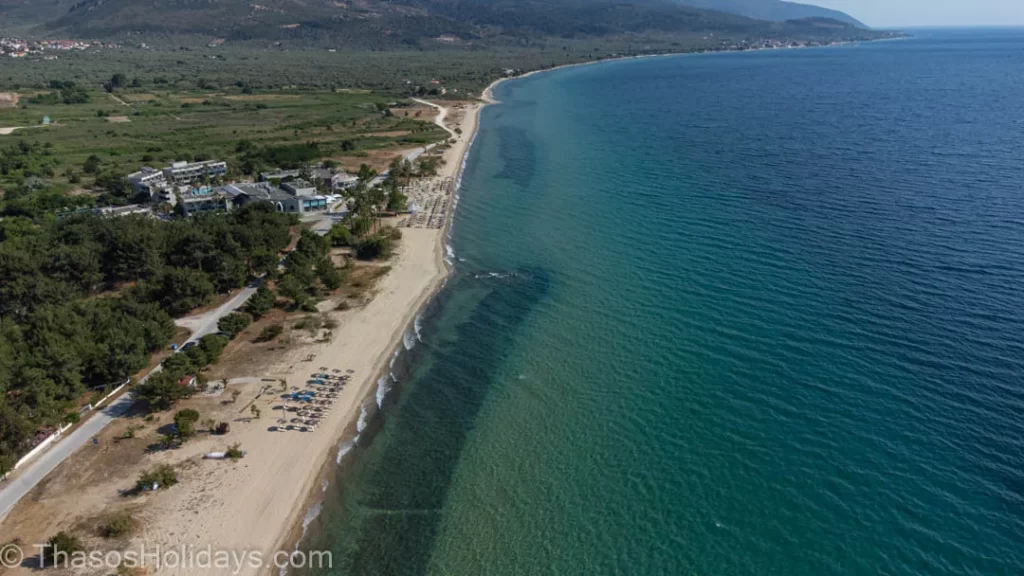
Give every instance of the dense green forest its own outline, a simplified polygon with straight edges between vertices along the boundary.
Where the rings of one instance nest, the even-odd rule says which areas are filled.
[[[171,318],[210,302],[215,294],[239,288],[258,275],[276,269],[280,252],[289,244],[292,216],[278,213],[268,204],[253,204],[235,212],[168,221],[139,217],[107,218],[85,215],[38,224],[21,217],[0,219],[0,470],[10,467],[39,427],[59,424],[87,391],[121,381],[146,366],[152,353],[166,346],[176,331]],[[219,342],[204,342],[205,349],[217,349]]]

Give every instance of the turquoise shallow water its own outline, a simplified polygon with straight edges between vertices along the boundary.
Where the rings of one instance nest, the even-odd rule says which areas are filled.
[[[452,238],[457,273],[423,322],[422,341],[408,354],[383,414],[344,459],[307,546],[334,550],[336,574],[520,574],[869,575],[1020,574],[1024,569],[1024,151],[1024,31],[929,32],[912,40],[840,48],[620,61],[558,71],[500,85],[496,95],[503,103],[486,109],[467,167]]]

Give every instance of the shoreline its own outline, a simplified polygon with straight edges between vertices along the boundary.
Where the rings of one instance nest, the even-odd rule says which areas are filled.
[[[708,56],[717,55],[750,53],[786,50],[823,49],[908,39],[912,37],[909,34],[902,36],[864,40],[856,40],[837,42],[831,44],[810,46],[767,48],[737,49],[658,53],[623,56],[556,65],[552,67],[533,70],[514,76],[508,76],[500,78],[494,81],[483,90],[481,98],[487,105],[500,103],[500,101],[494,98],[492,92],[495,87],[504,81],[520,79],[524,79],[538,74],[570,68],[594,65],[603,63],[662,57]]]
[[[450,169],[438,174],[440,178],[451,177],[455,179],[452,195],[444,219],[444,224],[435,239],[434,259],[439,271],[432,279],[430,288],[421,293],[415,304],[408,309],[400,328],[393,332],[389,346],[379,353],[374,364],[374,369],[358,388],[358,402],[346,417],[344,431],[336,437],[333,447],[333,454],[337,455],[343,444],[352,442],[360,436],[357,430],[353,435],[353,428],[357,427],[365,404],[374,400],[379,379],[389,375],[389,366],[403,345],[403,337],[410,330],[414,330],[415,321],[436,299],[446,284],[453,267],[445,257],[463,174],[479,128],[480,115],[486,106],[501,103],[492,93],[503,82],[531,77],[542,73],[609,62],[650,58],[762,51],[767,49],[752,50],[733,50],[695,53],[691,52],[633,55],[560,65],[549,68],[534,70],[518,75],[495,79],[480,93],[480,103],[473,106],[463,120],[472,123],[472,131],[462,130],[466,140],[460,139],[450,151],[455,151],[456,163],[444,165]],[[293,509],[272,550],[295,550],[302,546],[309,525],[322,511],[325,488],[322,484],[329,482],[328,477],[342,473],[330,468],[338,465],[337,458],[330,458],[327,452],[315,474],[310,475],[304,484],[302,505]],[[427,101],[423,103],[438,107],[442,105]],[[825,48],[836,45],[814,47]]]
[[[335,438],[332,450],[321,456],[323,460],[316,472],[308,477],[303,488],[305,495],[302,505],[293,509],[271,550],[293,550],[302,545],[308,526],[310,514],[315,508],[317,517],[323,502],[323,484],[332,473],[332,466],[337,466],[338,455],[343,445],[359,438],[359,432],[354,433],[364,412],[362,407],[375,400],[380,378],[389,376],[391,364],[403,347],[403,338],[410,330],[414,330],[418,318],[430,307],[446,284],[454,267],[445,258],[460,185],[479,127],[479,118],[484,107],[498,102],[482,94],[479,102],[468,108],[461,123],[471,125],[471,130],[463,130],[463,134],[445,154],[452,154],[436,178],[454,178],[454,183],[442,228],[429,231],[434,233],[432,254],[436,272],[431,278],[429,288],[421,292],[413,305],[407,309],[400,327],[393,331],[389,340],[390,344],[377,355],[372,370],[357,389],[358,402],[350,407],[345,419],[344,432]],[[404,236],[409,229],[402,229]]]

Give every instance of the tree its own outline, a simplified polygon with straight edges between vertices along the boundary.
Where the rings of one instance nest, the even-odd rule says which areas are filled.
[[[232,391],[231,397],[231,401],[232,403],[236,403],[238,398],[239,397],[241,393],[238,389]]]
[[[128,85],[128,79],[126,75],[122,73],[115,73],[108,81],[104,83],[104,89],[108,92],[112,92]]]
[[[184,409],[176,413],[174,417],[174,422],[179,436],[185,439],[195,435],[195,423],[200,419],[200,414],[195,409]]]
[[[407,184],[409,180],[414,174],[414,169],[411,161],[403,156],[396,156],[389,165],[389,179],[397,181],[402,181]]]
[[[192,310],[208,303],[212,298],[215,292],[215,288],[207,275],[197,270],[181,268],[167,268],[150,284],[146,286],[149,290],[148,299],[158,302],[171,316],[181,316]]]
[[[386,210],[390,212],[403,212],[407,210],[407,198],[396,186],[392,186],[388,192],[387,199]]]
[[[387,259],[391,257],[393,250],[393,243],[389,233],[385,231],[369,237],[359,242],[356,246],[356,257],[363,260]]]
[[[331,291],[336,290],[341,287],[344,277],[341,271],[337,268],[329,257],[324,257],[316,264],[317,277],[326,289]]]
[[[93,153],[86,160],[83,164],[83,172],[89,174],[95,174],[99,172],[99,168],[101,163],[101,159]]]
[[[242,312],[234,312],[220,319],[218,323],[218,329],[224,333],[228,334],[229,338],[233,339],[247,327],[252,323],[252,315]]]
[[[249,300],[246,306],[247,312],[255,318],[260,318],[271,310],[276,300],[276,296],[272,290],[264,286],[260,286]]]
[[[177,353],[170,356],[165,359],[162,364],[165,371],[178,377],[184,376],[187,372],[196,372],[204,366],[195,366],[191,357],[185,353]]]
[[[204,336],[200,339],[200,344],[196,347],[204,352],[208,364],[216,363],[224,349],[230,340],[226,337],[212,334]]]
[[[254,403],[251,407],[250,411],[254,418],[258,420],[261,416],[261,411]]]
[[[281,295],[287,299],[292,300],[295,308],[300,308],[309,298],[307,291],[308,284],[302,281],[294,274],[286,274],[278,284],[277,288]]]
[[[178,377],[165,371],[151,375],[144,383],[136,386],[134,391],[137,397],[145,401],[150,410],[167,410],[178,401],[191,396],[191,388],[178,384]]]
[[[331,241],[333,246],[348,246],[352,244],[353,240],[352,234],[344,223],[339,222],[332,225],[330,232]]]
[[[70,561],[71,554],[84,551],[84,547],[80,539],[74,535],[64,531],[60,531],[49,539],[45,548],[42,554],[43,562],[43,566],[53,566],[58,560],[62,563],[62,567],[67,567],[63,564]]]
[[[360,184],[365,184],[377,176],[377,171],[373,169],[366,164],[361,164],[359,169],[357,173],[357,177]]]
[[[419,160],[419,171],[421,176],[436,176],[438,167],[438,159],[431,157],[421,157]]]

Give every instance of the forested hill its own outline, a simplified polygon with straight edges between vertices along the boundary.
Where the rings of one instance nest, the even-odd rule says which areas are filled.
[[[344,2],[333,0],[261,0],[258,4],[245,0],[0,0],[0,10],[9,24],[42,34],[105,39],[137,38],[147,36],[197,34],[236,41],[298,39],[329,41],[337,47],[385,49],[438,41],[484,44],[493,41],[554,37],[571,38],[653,34],[694,35],[715,32],[754,37],[827,38],[860,33],[855,27],[832,20],[828,26],[814,20],[770,22],[730,13],[683,5],[679,0],[366,0]],[[704,3],[754,2],[759,0],[693,0]]]
[[[826,18],[836,20],[854,26],[865,28],[863,23],[843,12],[809,4],[800,3],[777,0],[679,0],[680,4],[693,7],[722,11],[757,19],[771,21],[782,21],[809,18]]]

